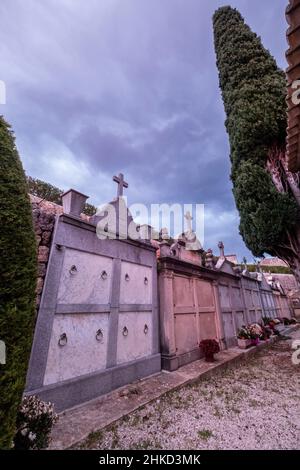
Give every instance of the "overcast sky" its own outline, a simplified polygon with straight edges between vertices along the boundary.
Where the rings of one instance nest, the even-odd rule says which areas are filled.
[[[126,194],[130,203],[205,203],[205,248],[212,247],[216,253],[218,240],[224,240],[225,252],[252,259],[239,234],[238,227],[239,222],[231,189],[228,139],[224,126],[225,116],[219,90],[213,43],[212,16],[215,9],[228,2],[214,0],[0,0],[0,79],[6,83],[7,103],[0,106],[0,112],[13,126],[20,155],[27,174],[47,181],[63,189],[73,188],[90,195],[90,202],[96,205],[111,200],[116,194],[116,185],[112,181],[112,175],[123,171],[129,184]],[[237,7],[253,30],[260,36],[281,67],[285,68],[286,33],[285,9],[288,0],[231,0],[230,5]]]

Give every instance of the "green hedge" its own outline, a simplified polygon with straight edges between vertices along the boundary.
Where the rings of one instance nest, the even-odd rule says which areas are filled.
[[[6,343],[6,364],[0,366],[0,448],[10,448],[15,431],[16,414],[24,388],[28,362],[31,347],[35,308],[36,266],[37,262],[35,237],[33,226],[31,208],[27,192],[27,185],[21,162],[15,145],[14,136],[9,126],[0,115],[0,339]]]
[[[289,267],[281,266],[262,266],[264,265],[260,266],[260,267],[262,271],[268,273],[270,272],[274,274],[292,274],[292,272],[290,268]],[[248,264],[247,267],[248,271],[251,272],[256,272],[257,270],[257,266],[253,264]],[[244,269],[244,265],[240,265],[241,269]]]

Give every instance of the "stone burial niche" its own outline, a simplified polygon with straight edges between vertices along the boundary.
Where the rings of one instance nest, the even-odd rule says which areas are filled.
[[[244,325],[248,323],[247,316],[247,311],[245,306],[244,291],[242,287],[240,270],[225,258],[224,253],[224,246],[222,242],[219,242],[220,256],[214,268],[218,274],[218,289],[220,301],[220,306],[226,347],[232,347],[237,345],[237,331]]]
[[[120,239],[118,231],[115,239],[98,239],[95,228],[100,217],[93,216],[87,222],[80,215],[87,197],[71,189],[63,197],[64,214],[57,216],[44,286],[35,331],[27,380],[26,393],[39,395],[43,400],[53,402],[58,412],[94,398],[136,380],[160,371],[159,336],[157,294],[156,250],[149,241],[126,239]],[[112,204],[117,205],[120,201],[125,204],[120,193]],[[126,206],[127,221],[132,219]]]
[[[273,317],[288,318],[289,320],[292,316],[292,314],[286,293],[279,281],[276,282],[272,274],[268,274],[266,277],[262,275],[262,284],[265,290],[269,289],[272,295],[268,297],[270,297],[268,305],[272,304],[272,309],[265,309],[265,315],[272,318]]]
[[[281,315],[281,311],[276,308],[275,295],[273,295],[273,288],[269,285],[264,276],[262,272],[257,272],[256,274],[259,285],[261,300],[262,305],[263,309],[263,316],[271,318],[275,318]]]
[[[257,273],[250,273],[245,269],[242,273],[241,279],[241,283],[243,291],[246,311],[247,324],[256,323],[261,323],[264,312],[260,292],[260,287],[259,282],[257,279]]]
[[[158,269],[159,275],[159,289],[162,365],[163,369],[174,371],[183,365],[201,358],[199,344],[202,339],[217,339],[223,349],[225,345],[224,330],[221,315],[217,279],[219,274],[209,267],[202,266],[201,250],[193,251],[186,250],[184,243],[176,243],[172,245],[165,240],[160,244]]]

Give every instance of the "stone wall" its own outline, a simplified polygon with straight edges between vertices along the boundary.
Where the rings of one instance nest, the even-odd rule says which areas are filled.
[[[47,268],[53,232],[56,218],[56,214],[62,213],[62,207],[58,205],[34,196],[30,195],[30,199],[32,207],[33,221],[37,245],[38,263],[38,272],[36,292],[36,302],[37,310],[39,309]]]

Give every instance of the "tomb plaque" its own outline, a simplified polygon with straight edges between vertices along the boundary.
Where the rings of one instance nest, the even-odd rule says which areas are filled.
[[[83,252],[70,249],[66,249],[58,295],[58,303],[67,304],[82,304],[86,303],[93,304],[109,304],[110,289],[112,274],[112,259],[107,257]]]
[[[244,312],[242,311],[237,311],[236,313],[235,311],[236,324],[237,330],[241,328],[241,327],[247,323],[245,318],[244,316]]]
[[[217,338],[216,324],[215,321],[215,314],[213,313],[201,313],[199,316],[199,322],[200,340],[205,339],[213,339]]]
[[[220,297],[221,307],[224,308],[230,308],[230,295],[229,288],[228,286],[220,285],[219,288],[220,293]]]
[[[120,297],[120,304],[152,304],[152,268],[145,266],[127,262],[123,261],[121,265]]]
[[[193,350],[198,348],[197,327],[197,319],[195,314],[179,314],[175,316],[175,336],[177,352],[178,354],[182,354]]]
[[[231,341],[231,340],[236,334],[234,326],[232,314],[231,313],[225,314],[223,312],[223,323],[224,327],[225,337],[227,340],[227,341]]]
[[[232,287],[232,299],[234,308],[238,308],[243,309],[243,302],[241,294],[241,289],[238,287]]]
[[[249,315],[250,323],[255,323],[256,321],[256,314],[255,310],[249,310]]]
[[[197,282],[196,280],[197,288],[198,303],[200,307],[209,307],[214,308],[215,303],[214,302],[213,290],[211,282],[199,280]]]
[[[194,305],[193,294],[193,282],[190,277],[178,276],[174,276],[174,305],[176,305],[176,308],[181,307],[190,307]]]
[[[107,344],[108,334],[108,314],[81,314],[63,315],[57,314],[55,317],[51,337],[48,358],[44,380],[44,385],[47,385],[76,377],[92,372],[105,369],[106,365]]]
[[[127,313],[119,313],[117,346],[117,362],[118,364],[139,359],[143,357],[150,356],[152,351],[152,314],[147,312],[131,312]]]

